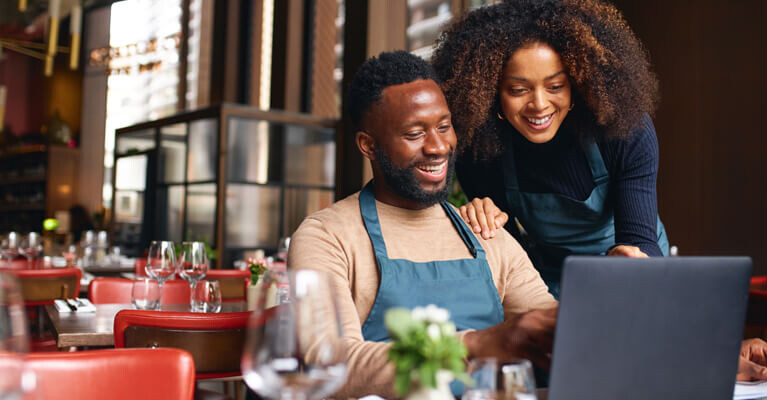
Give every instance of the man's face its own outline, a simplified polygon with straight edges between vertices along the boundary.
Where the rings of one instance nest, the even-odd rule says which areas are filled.
[[[434,204],[446,198],[449,192],[449,183],[454,162],[454,151],[456,144],[456,137],[445,98],[439,86],[432,80],[418,80],[408,83],[387,87],[382,93],[381,101],[372,105],[365,116],[363,123],[364,129],[375,139],[373,165],[375,177],[382,176],[386,185],[376,184],[376,197],[382,201],[408,208],[420,208]]]

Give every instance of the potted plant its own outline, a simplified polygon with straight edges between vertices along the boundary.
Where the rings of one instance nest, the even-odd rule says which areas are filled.
[[[245,261],[251,275],[248,284],[246,297],[248,310],[254,310],[256,306],[258,292],[261,285],[260,279],[263,275],[269,269],[266,260],[249,258]]]
[[[413,400],[453,400],[454,398],[449,387],[451,380],[458,379],[468,384],[472,381],[465,372],[464,359],[467,354],[467,349],[455,336],[456,329],[454,324],[449,321],[449,311],[430,305],[426,307],[416,307],[411,311],[401,308],[394,308],[386,311],[384,323],[392,339],[392,345],[389,351],[389,358],[395,365],[395,390],[398,395]]]

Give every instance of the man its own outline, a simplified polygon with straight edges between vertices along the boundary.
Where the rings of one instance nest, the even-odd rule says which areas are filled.
[[[393,397],[393,368],[388,362],[389,338],[383,323],[383,314],[388,308],[435,304],[448,310],[471,357],[492,356],[501,358],[524,357],[544,366],[549,362],[557,304],[520,246],[505,230],[488,242],[475,236],[446,201],[449,192],[455,154],[456,139],[446,101],[429,64],[414,55],[401,51],[380,55],[365,62],[351,84],[348,101],[352,120],[357,130],[356,143],[362,154],[371,162],[374,179],[363,190],[307,218],[293,235],[289,258],[290,268],[312,268],[326,271],[339,297],[343,337],[348,347],[348,380],[336,397],[359,397],[372,393],[385,397]]]

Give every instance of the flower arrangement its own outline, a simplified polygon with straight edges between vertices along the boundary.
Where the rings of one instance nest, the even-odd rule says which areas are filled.
[[[472,381],[465,372],[464,359],[467,354],[467,349],[455,336],[456,329],[454,324],[449,321],[449,312],[434,305],[423,307],[416,307],[412,311],[402,308],[394,308],[386,311],[384,323],[392,339],[392,345],[389,351],[389,358],[395,365],[395,391],[401,396],[419,388],[437,388],[439,371],[448,371],[457,379],[469,385]]]
[[[255,286],[258,282],[261,276],[269,269],[267,265],[267,261],[264,259],[257,259],[249,258],[246,260],[246,264],[251,274],[251,285]]]

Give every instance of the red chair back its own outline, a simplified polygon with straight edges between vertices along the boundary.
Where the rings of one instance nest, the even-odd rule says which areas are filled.
[[[134,264],[134,268],[135,276],[138,277],[146,277],[148,276],[145,269],[147,261],[146,257],[140,257],[135,260]]]
[[[81,270],[77,268],[58,268],[54,269],[29,269],[11,270],[10,272],[18,278],[21,286],[21,290],[25,305],[30,306],[52,304],[54,300],[63,297],[70,298],[74,298],[78,296],[80,288],[80,281],[82,274]]]
[[[227,302],[245,301],[246,297],[248,281],[250,278],[250,272],[247,270],[239,270],[231,269],[227,270],[217,269],[210,269],[206,275],[205,279],[211,281],[218,281],[221,291],[222,297],[222,301]]]
[[[14,260],[8,261],[4,259],[0,259],[0,269],[5,270],[31,269],[41,263],[42,260],[36,260],[32,262],[32,265],[28,262],[26,258],[15,258]]]
[[[88,288],[88,298],[94,304],[127,304],[131,303],[131,294],[133,281],[129,279],[119,278],[104,278],[96,278],[91,281]],[[186,281],[180,280],[169,280],[164,283],[162,293],[161,304],[184,304],[190,302],[191,294],[190,286]]]
[[[177,349],[111,349],[64,353],[42,353],[30,354],[26,360],[26,365],[36,374],[36,385],[35,394],[39,394],[39,399],[65,399],[94,400],[108,399],[119,400],[152,399],[193,399],[195,380],[195,370],[193,358],[188,352]]]
[[[183,349],[192,354],[197,370],[197,378],[202,379],[240,375],[240,362],[250,312],[218,313],[219,314],[133,310],[122,310],[114,318],[114,342],[116,348],[133,347],[171,347]]]

